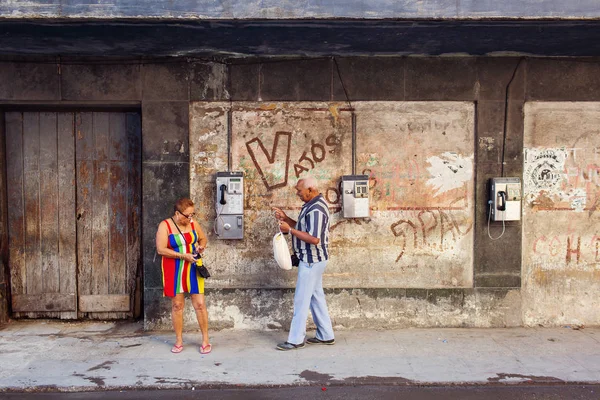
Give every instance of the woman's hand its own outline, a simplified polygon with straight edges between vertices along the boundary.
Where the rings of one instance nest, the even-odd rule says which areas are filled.
[[[191,263],[193,263],[197,260],[196,259],[193,254],[187,253],[181,253],[179,254],[183,254],[182,259]]]
[[[199,246],[201,245],[196,244],[195,247],[196,252],[202,255],[204,253],[205,249],[206,248]]]

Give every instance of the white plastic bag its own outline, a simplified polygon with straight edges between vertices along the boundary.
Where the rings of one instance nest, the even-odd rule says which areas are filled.
[[[289,270],[292,269],[291,257],[286,239],[282,232],[279,232],[274,235],[273,240],[273,249],[274,257],[279,267],[285,270]]]

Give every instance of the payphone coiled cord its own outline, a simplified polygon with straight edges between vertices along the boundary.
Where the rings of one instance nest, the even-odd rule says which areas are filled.
[[[502,222],[502,230],[501,234],[497,237],[492,237],[490,231],[490,224],[492,209],[492,200],[488,201],[489,206],[488,219],[487,229],[488,237],[492,240],[497,240],[501,238],[504,235],[505,231],[505,221],[503,217]]]

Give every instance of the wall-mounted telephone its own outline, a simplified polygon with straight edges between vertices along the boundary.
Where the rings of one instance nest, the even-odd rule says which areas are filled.
[[[515,221],[521,219],[521,203],[522,199],[521,178],[492,178],[490,181],[490,197],[489,201],[490,207],[490,217],[492,221]]]
[[[341,185],[343,216],[345,218],[366,218],[370,216],[369,201],[369,175],[347,175],[342,177]]]
[[[215,222],[215,233],[219,239],[243,239],[243,215],[244,211],[243,180],[243,172],[218,172],[216,178],[216,202],[215,206],[217,216]]]

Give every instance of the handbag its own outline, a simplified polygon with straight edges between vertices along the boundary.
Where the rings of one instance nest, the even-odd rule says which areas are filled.
[[[204,264],[203,260],[201,255],[195,251],[194,252],[193,254],[196,259],[195,263],[196,271],[197,275],[200,277],[205,279],[210,277],[211,276],[208,270]],[[185,243],[188,244],[183,233],[181,231],[171,216],[171,219],[179,232],[182,236]]]
[[[275,260],[280,268],[286,270],[290,270],[292,267],[292,263],[288,246],[287,242],[283,233],[280,231],[274,235],[273,240],[273,251]]]
[[[196,258],[196,269],[197,275],[205,279],[210,277],[211,276],[208,270],[204,265],[204,263],[202,257],[199,253],[194,253],[194,254]]]

